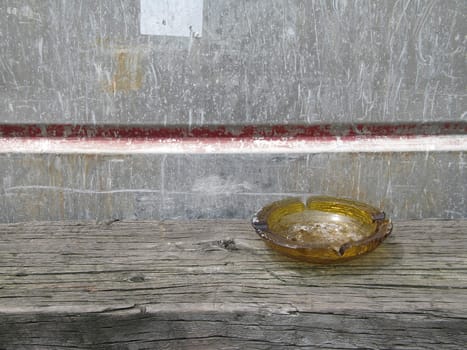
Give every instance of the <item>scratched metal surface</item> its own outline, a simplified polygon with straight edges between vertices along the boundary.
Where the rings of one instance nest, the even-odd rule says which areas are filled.
[[[369,202],[382,208],[394,219],[448,218],[467,218],[466,157],[465,152],[431,153],[388,153],[288,155],[144,155],[109,156],[99,155],[44,155],[18,154],[0,155],[0,177],[3,181],[0,191],[0,222],[76,219],[85,220],[137,219],[248,218],[264,204],[288,196],[301,196],[306,193],[344,196]]]
[[[434,1],[410,0],[367,1],[257,0],[204,0],[203,32],[199,38],[139,35],[140,2],[132,0],[20,0],[2,0],[0,4],[0,124],[42,124],[179,125],[188,130],[194,125],[211,127],[261,125],[348,125],[380,123],[397,126],[404,123],[465,121],[467,73],[466,62],[467,4],[466,0]],[[344,196],[367,201],[383,208],[395,219],[446,218],[467,218],[467,184],[465,152],[398,152],[388,149],[387,153],[337,154],[197,154],[63,155],[0,153],[0,222],[77,219],[90,220],[179,218],[247,218],[264,203],[290,195],[323,194]]]
[[[438,121],[466,119],[466,64],[465,60],[467,4],[465,0],[433,1],[389,1],[221,0],[204,0],[203,34],[200,39],[139,35],[140,2],[132,0],[66,0],[62,1],[2,0],[0,6],[0,118],[3,122],[68,123],[95,123],[208,124],[342,122]]]

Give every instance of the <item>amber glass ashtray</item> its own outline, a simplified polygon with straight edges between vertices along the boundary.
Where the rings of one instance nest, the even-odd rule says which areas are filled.
[[[357,257],[373,250],[391,233],[392,227],[391,221],[387,218],[384,212],[367,204],[347,199],[319,196],[312,196],[304,203],[298,198],[290,198],[274,202],[262,208],[252,219],[252,225],[261,238],[273,249],[288,256],[302,260],[317,263],[330,263],[342,261]]]

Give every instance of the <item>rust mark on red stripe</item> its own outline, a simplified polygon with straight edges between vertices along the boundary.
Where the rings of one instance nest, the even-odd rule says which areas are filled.
[[[392,124],[331,124],[309,125],[216,125],[191,127],[187,126],[132,125],[85,125],[63,124],[0,124],[0,137],[7,138],[13,137],[28,138],[50,138],[119,139],[184,139],[189,138],[242,139],[255,139],[302,138],[322,138],[339,137],[343,140],[360,136],[365,137],[423,136],[436,135],[467,135],[467,122],[444,122],[442,123],[414,123]]]

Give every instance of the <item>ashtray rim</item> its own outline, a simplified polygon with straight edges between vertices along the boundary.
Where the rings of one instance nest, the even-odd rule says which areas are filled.
[[[267,204],[255,213],[251,220],[251,223],[257,234],[267,243],[274,248],[278,246],[284,254],[305,260],[320,262],[319,256],[309,257],[310,253],[316,250],[327,251],[327,256],[321,260],[324,262],[336,260],[342,260],[358,256],[374,249],[392,232],[392,222],[382,210],[363,202],[341,197],[323,196],[313,195],[306,198],[305,202],[301,197],[289,197]],[[337,248],[331,244],[321,243],[302,243],[290,240],[283,236],[275,233],[269,229],[268,220],[270,216],[274,211],[286,206],[296,206],[296,212],[300,212],[300,206],[302,211],[310,208],[310,203],[319,201],[324,202],[335,203],[344,206],[350,206],[363,212],[367,213],[372,222],[377,224],[375,230],[369,235],[357,241],[348,241],[342,244]],[[363,252],[350,256],[346,256],[346,253],[350,247],[362,247],[374,245],[361,251]]]

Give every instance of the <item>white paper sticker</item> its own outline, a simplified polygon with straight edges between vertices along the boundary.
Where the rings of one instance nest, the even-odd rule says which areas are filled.
[[[202,32],[203,12],[203,0],[141,0],[140,30],[143,35],[177,36],[188,37],[193,36],[200,37]]]

